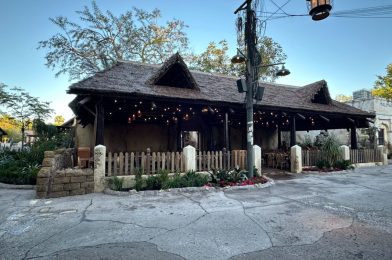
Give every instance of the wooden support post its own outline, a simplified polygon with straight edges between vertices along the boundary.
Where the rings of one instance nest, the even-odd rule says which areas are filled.
[[[279,122],[278,129],[278,149],[282,148],[281,137],[281,125],[280,127],[281,122]]]
[[[96,104],[96,115],[95,119],[96,123],[96,139],[95,146],[100,145],[104,145],[104,108],[103,103],[101,100],[100,102]]]
[[[228,147],[230,146],[229,141],[229,131],[228,127],[229,129],[228,120],[228,114],[226,111],[224,119],[224,148],[229,149],[227,150],[231,149]]]
[[[292,147],[296,145],[296,120],[295,115],[292,115],[290,118],[290,147]]]
[[[181,151],[182,149],[182,138],[181,134],[182,130],[182,118],[180,118],[182,117],[178,118],[177,127],[177,139],[176,137],[177,141],[177,151]]]
[[[351,149],[358,149],[357,139],[356,130],[356,126],[352,126],[351,129]]]

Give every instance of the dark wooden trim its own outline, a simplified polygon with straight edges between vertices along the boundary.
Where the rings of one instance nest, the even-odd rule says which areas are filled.
[[[356,130],[356,126],[352,126],[351,129],[351,149],[358,149],[357,137]]]
[[[228,121],[229,121],[228,117],[228,113],[226,112],[224,116],[224,148],[227,148],[225,149],[230,150],[229,135],[229,128]]]
[[[101,101],[96,104],[96,115],[95,119],[96,123],[96,136],[95,145],[104,145],[104,126],[105,128],[104,121],[104,107]]]
[[[292,115],[290,118],[290,147],[294,146],[295,144],[296,146],[296,120],[295,115]]]

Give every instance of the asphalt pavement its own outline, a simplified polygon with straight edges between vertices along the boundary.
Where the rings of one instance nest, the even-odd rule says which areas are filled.
[[[55,199],[35,199],[33,190],[20,190],[0,188],[0,259],[230,259],[392,259],[392,165],[380,167],[362,168],[346,173],[298,175],[295,179],[277,180],[273,186],[263,189],[211,192],[178,193],[170,192],[160,192],[156,195],[113,196],[102,194],[93,194]]]

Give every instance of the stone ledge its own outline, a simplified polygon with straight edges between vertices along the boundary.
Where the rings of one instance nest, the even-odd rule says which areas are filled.
[[[36,186],[34,185],[19,185],[11,184],[1,183],[0,181],[0,188],[3,189],[15,189],[30,190],[34,190]]]
[[[264,176],[268,181],[267,183],[261,184],[250,185],[242,186],[230,186],[222,188],[208,187],[207,186],[201,187],[194,187],[176,188],[164,190],[151,190],[141,191],[131,190],[126,192],[124,191],[116,191],[106,188],[103,192],[104,194],[118,196],[129,196],[133,195],[146,196],[159,196],[160,194],[169,193],[175,194],[182,193],[210,192],[230,191],[239,190],[246,190],[261,189],[269,187],[275,184],[274,180],[268,177]]]

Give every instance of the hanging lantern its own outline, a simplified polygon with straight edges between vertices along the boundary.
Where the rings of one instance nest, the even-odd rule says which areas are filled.
[[[311,15],[313,20],[317,21],[322,20],[326,18],[330,15],[330,11],[332,10],[332,0],[307,0],[308,7],[309,11],[309,15]]]
[[[141,117],[142,115],[141,110],[138,110],[137,113],[137,117]]]
[[[131,124],[132,122],[132,118],[130,117],[128,117],[128,124]]]

